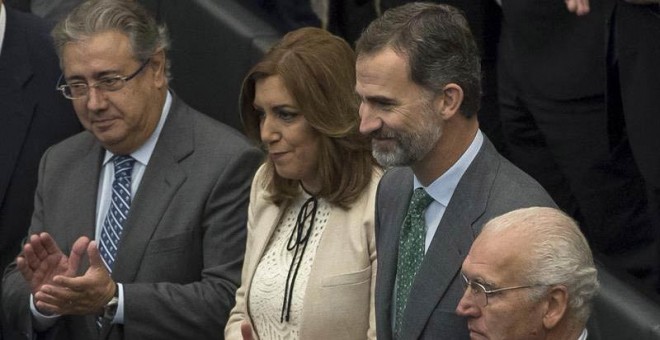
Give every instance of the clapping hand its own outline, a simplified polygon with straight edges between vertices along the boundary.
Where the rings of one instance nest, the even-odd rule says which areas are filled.
[[[75,277],[60,275],[53,277],[53,285],[44,285],[39,294],[43,294],[40,299],[50,302],[53,306],[59,309],[61,313],[82,315],[97,314],[101,314],[103,308],[112,298],[117,287],[101,258],[96,241],[90,241],[87,247],[87,254],[89,258],[90,265],[84,275]]]
[[[48,305],[41,302],[37,296],[43,286],[52,283],[55,276],[72,276],[76,275],[80,262],[89,242],[89,238],[83,237],[79,238],[74,244],[68,257],[62,252],[52,237],[47,232],[30,236],[30,238],[23,247],[22,253],[18,256],[16,261],[18,269],[24,278],[29,283],[32,294],[35,298],[35,306],[42,312],[55,313]]]
[[[53,239],[47,232],[36,235],[32,235],[23,247],[23,251],[17,259],[17,266],[23,277],[30,285],[31,291],[34,297],[35,307],[41,312],[56,314],[76,314],[80,315],[89,314],[99,314],[103,307],[113,296],[117,288],[101,259],[96,242],[84,236],[76,240],[68,257],[62,252]],[[84,253],[88,254],[90,266],[84,275],[75,277]]]

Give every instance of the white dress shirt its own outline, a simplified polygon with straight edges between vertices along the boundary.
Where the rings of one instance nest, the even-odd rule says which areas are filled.
[[[588,335],[588,332],[586,328],[584,328],[580,336],[577,340],[586,340]]]
[[[6,28],[6,10],[4,4],[0,3],[0,55],[2,54],[2,50],[3,44]]]

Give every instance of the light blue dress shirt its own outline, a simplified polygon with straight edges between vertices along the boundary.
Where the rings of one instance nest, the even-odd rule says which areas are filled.
[[[423,187],[415,175],[414,177],[413,190],[422,187],[434,200],[429,206],[425,212],[426,230],[425,251],[427,251],[434,236],[438,228],[440,222],[458,184],[463,175],[478,153],[483,143],[483,136],[482,131],[478,130],[471,144],[455,164],[450,167],[447,171],[435,180],[427,187]]]

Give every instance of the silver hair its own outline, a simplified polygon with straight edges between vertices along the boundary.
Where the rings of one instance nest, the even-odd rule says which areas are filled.
[[[599,285],[596,269],[593,260],[592,253],[586,240],[575,221],[569,216],[557,209],[541,207],[532,207],[513,211],[493,219],[484,226],[482,232],[499,234],[505,231],[525,235],[529,243],[528,266],[523,274],[531,285],[562,285],[567,288],[569,297],[568,313],[572,320],[581,324],[585,324],[591,312],[591,301],[597,293]],[[531,289],[529,299],[538,300],[548,290],[542,289]]]
[[[164,25],[158,25],[152,15],[149,14],[145,8],[133,0],[89,0],[78,6],[64,19],[57,24],[51,33],[54,40],[54,45],[61,64],[63,48],[68,43],[82,41],[96,34],[109,31],[117,31],[126,35],[129,39],[133,55],[138,61],[144,62],[162,48],[166,54],[170,46],[170,42],[167,30]],[[165,67],[165,74],[170,79],[170,63],[168,58]]]

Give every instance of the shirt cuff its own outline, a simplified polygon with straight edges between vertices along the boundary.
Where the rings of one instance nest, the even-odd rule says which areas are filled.
[[[124,297],[123,286],[121,283],[117,283],[117,288],[119,292],[118,297],[118,301],[117,310],[115,316],[111,322],[113,324],[123,324],[124,322]]]
[[[43,331],[54,326],[57,321],[61,315],[57,314],[49,315],[45,315],[39,312],[36,307],[34,303],[34,298],[32,294],[30,296],[30,308],[33,318],[34,324],[34,328],[38,331]]]

